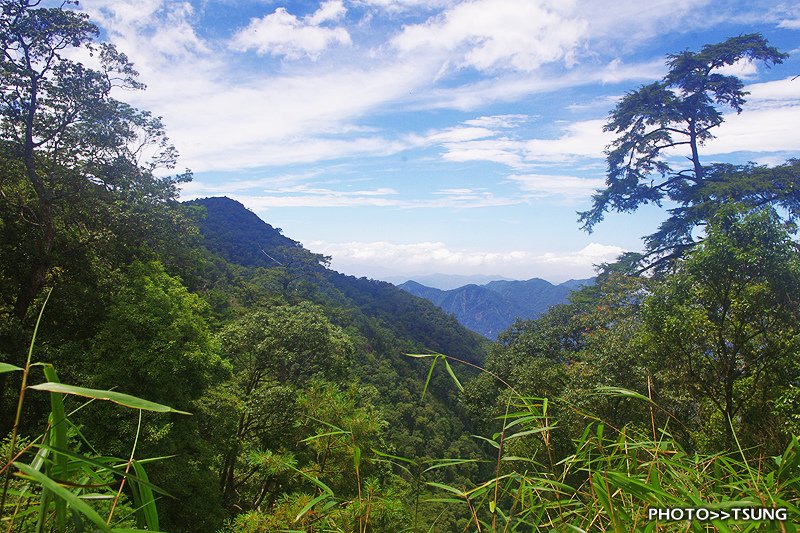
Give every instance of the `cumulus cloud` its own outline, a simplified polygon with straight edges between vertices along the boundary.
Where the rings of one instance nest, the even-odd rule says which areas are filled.
[[[726,113],[724,123],[713,132],[716,137],[703,147],[703,153],[711,155],[729,154],[735,152],[800,152],[800,129],[796,128],[800,121],[800,79],[786,78],[768,82],[746,85],[745,90],[749,92],[743,112],[738,115],[732,112]]]
[[[424,23],[406,26],[393,40],[394,46],[404,52],[440,52],[457,53],[457,66],[468,66],[483,71],[510,68],[529,72],[546,63],[559,62],[571,65],[575,62],[575,51],[587,27],[586,21],[573,14],[574,2],[566,0],[551,1],[545,0],[476,0],[458,4]]]
[[[294,59],[305,57],[316,59],[330,46],[351,44],[350,33],[343,27],[330,28],[321,25],[327,22],[334,22],[342,18],[347,11],[341,0],[329,0],[321,5],[317,11],[301,19],[291,14],[283,7],[279,8],[273,13],[258,19],[252,19],[249,24],[234,35],[231,41],[231,47],[239,52],[252,50],[261,55],[269,54]]]
[[[385,241],[371,242],[349,242],[335,243],[316,241],[308,245],[313,251],[332,256],[332,266],[345,272],[363,275],[391,270],[401,273],[415,274],[432,273],[453,273],[496,274],[519,279],[537,275],[559,281],[579,277],[588,277],[594,274],[594,265],[612,261],[626,250],[620,247],[591,242],[579,250],[540,253],[527,250],[494,251],[453,249],[441,242],[394,243]]]

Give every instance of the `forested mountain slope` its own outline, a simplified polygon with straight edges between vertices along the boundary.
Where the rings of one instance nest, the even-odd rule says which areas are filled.
[[[457,319],[462,325],[486,337],[494,340],[498,334],[505,330],[518,319],[535,319],[553,306],[566,302],[571,292],[584,286],[592,284],[594,280],[570,280],[556,286],[542,279],[534,278],[526,281],[496,280],[483,285],[471,284],[447,291],[425,286],[412,280],[399,285],[400,289],[430,301]]]
[[[424,300],[410,295],[386,282],[344,275],[326,267],[326,258],[304,249],[300,243],[282,235],[279,230],[265,222],[238,202],[226,197],[216,197],[196,200],[188,203],[204,207],[206,214],[198,221],[206,248],[230,262],[246,266],[261,267],[282,270],[284,287],[302,290],[313,284],[316,298],[339,306],[358,309],[364,316],[375,320],[399,338],[412,342],[411,349],[434,351],[459,356],[474,362],[482,361],[484,340],[459,324],[455,319]]]

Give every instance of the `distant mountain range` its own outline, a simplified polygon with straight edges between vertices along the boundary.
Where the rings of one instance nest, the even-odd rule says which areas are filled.
[[[411,276],[379,276],[379,279],[398,285],[410,279],[425,286],[445,290],[456,289],[470,284],[483,285],[491,281],[506,280],[510,281],[510,279],[497,275],[468,275],[438,274],[430,274]]]
[[[540,278],[534,278],[526,281],[494,280],[483,285],[471,284],[448,290],[443,290],[427,286],[412,280],[399,284],[398,288],[428,300],[457,319],[464,326],[490,339],[494,339],[517,319],[535,319],[552,306],[566,302],[571,292],[580,288],[594,283],[593,279],[572,280],[556,285]]]

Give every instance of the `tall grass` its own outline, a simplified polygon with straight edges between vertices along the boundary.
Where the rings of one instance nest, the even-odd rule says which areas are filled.
[[[506,384],[509,390],[506,411],[499,419],[500,430],[491,437],[476,437],[496,449],[494,475],[464,487],[427,483],[442,495],[436,499],[461,507],[470,520],[463,531],[489,532],[544,531],[615,531],[773,531],[796,532],[800,511],[800,445],[797,436],[791,439],[782,455],[751,463],[741,449],[711,454],[689,453],[682,448],[665,427],[658,427],[653,415],[650,428],[616,427],[586,413],[581,413],[586,421],[582,434],[573,439],[572,451],[566,457],[555,458],[551,435],[560,428],[550,415],[548,399],[523,396]],[[649,508],[677,508],[728,509],[737,508],[786,508],[789,519],[784,522],[740,522],[729,520],[659,522],[648,519]],[[606,387],[598,390],[598,394],[626,397],[633,401],[646,402],[652,411],[659,408],[647,396],[625,389]],[[445,355],[432,354],[431,369]]]
[[[710,454],[688,452],[671,436],[667,423],[680,423],[666,416],[667,424],[657,425],[655,413],[662,410],[648,396],[622,388],[603,387],[596,393],[645,403],[651,414],[648,427],[616,427],[586,412],[579,413],[584,420],[581,433],[573,436],[566,452],[560,432],[566,431],[553,414],[554,400],[523,395],[494,375],[506,388],[503,413],[497,418],[498,432],[487,436],[472,436],[492,452],[483,458],[409,459],[378,450],[362,450],[352,442],[353,473],[358,485],[357,493],[349,497],[337,494],[311,470],[303,471],[289,465],[306,483],[310,491],[285,495],[269,512],[253,512],[237,517],[224,532],[382,532],[459,533],[562,532],[769,531],[796,532],[800,509],[800,440],[792,438],[781,455],[753,462],[742,449]],[[722,511],[738,508],[786,508],[789,520],[782,522],[749,522],[721,519],[705,521],[651,521],[650,508],[700,508]],[[385,463],[410,491],[392,491],[391,486],[368,485],[361,476],[360,465],[366,461]],[[464,482],[465,476],[449,476],[463,481],[445,483],[439,474],[469,464],[474,472],[475,462],[483,464],[483,477]],[[439,362],[457,387],[462,389],[448,361],[462,362],[440,354],[413,355],[432,360],[422,397]],[[384,507],[400,505],[406,515],[388,527],[372,520],[379,503]],[[353,436],[345,429],[328,425],[321,433],[305,439],[305,443],[334,436],[348,442]],[[447,513],[448,527],[439,521]],[[557,451],[554,441],[561,441]]]
[[[80,449],[94,449],[83,438],[80,428],[73,424],[70,417],[94,401],[110,401],[132,410],[141,424],[142,411],[188,414],[166,406],[114,391],[93,389],[61,383],[52,364],[33,361],[36,338],[49,293],[35,324],[24,368],[0,362],[0,372],[20,373],[21,377],[15,418],[11,434],[0,448],[4,451],[1,461],[2,491],[0,495],[0,531],[12,532],[73,531],[129,532],[159,530],[156,495],[169,496],[149,482],[144,464],[152,460],[138,460],[135,455],[139,434],[138,429],[127,460],[104,456],[83,454]],[[25,426],[35,426],[37,421],[25,420],[22,414],[27,392],[50,394],[50,412],[45,430],[37,436],[21,438]],[[42,369],[43,382],[31,386],[32,370]],[[69,402],[80,398],[87,398],[68,411]],[[126,484],[130,495],[125,492]]]

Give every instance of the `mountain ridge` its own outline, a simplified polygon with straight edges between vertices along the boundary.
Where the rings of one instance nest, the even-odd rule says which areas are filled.
[[[448,290],[443,290],[427,286],[413,280],[397,285],[400,289],[430,301],[435,305],[453,316],[464,326],[494,341],[498,334],[510,327],[516,319],[535,319],[554,305],[565,303],[573,291],[593,283],[593,278],[578,280],[572,279],[560,284],[553,284],[540,278],[532,278],[528,280],[495,280],[482,285],[470,284]]]
[[[314,286],[318,298],[331,305],[357,308],[364,316],[362,322],[374,321],[374,327],[391,331],[397,338],[410,340],[409,350],[427,350],[460,356],[474,363],[481,363],[485,355],[484,348],[485,339],[464,327],[451,315],[444,313],[427,299],[417,297],[387,282],[349,276],[327,268],[327,257],[307,251],[299,242],[282,235],[281,230],[268,224],[238,201],[225,197],[211,197],[189,201],[185,204],[204,207],[206,212],[197,222],[206,247],[231,262],[239,265],[267,268],[281,273],[285,291],[303,290],[305,286]]]

